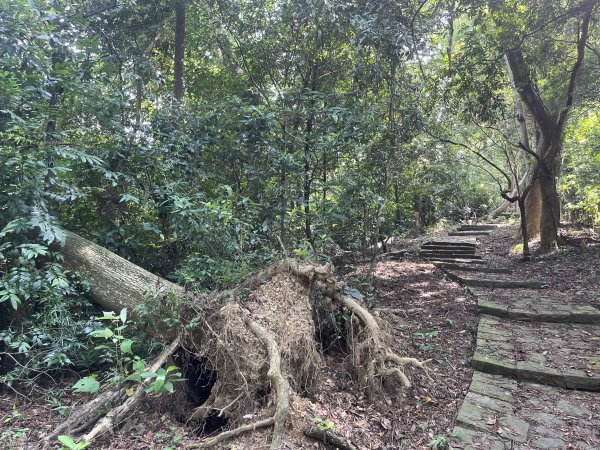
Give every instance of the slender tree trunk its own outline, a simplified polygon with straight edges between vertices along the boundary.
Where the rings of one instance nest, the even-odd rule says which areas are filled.
[[[141,122],[141,113],[143,94],[143,81],[140,75],[136,82],[136,104],[135,125],[135,129],[138,130]]]
[[[372,283],[378,260],[379,252],[379,244],[381,232],[381,224],[383,213],[384,204],[389,190],[388,173],[387,164],[384,169],[384,180],[382,198],[377,206],[375,218],[375,230],[372,243],[372,253],[369,270],[367,278],[369,284],[372,288]]]
[[[368,246],[368,241],[367,237],[368,233],[369,209],[367,201],[365,199],[363,206],[362,232],[361,235],[361,246],[363,259],[366,255],[366,251]]]
[[[451,78],[453,74],[452,58],[453,42],[454,26],[455,4],[455,0],[449,0],[448,19],[448,42],[447,47],[448,69],[448,77]]]
[[[400,208],[400,194],[399,183],[397,179],[396,178],[394,185],[394,197],[396,205],[395,214],[395,224],[398,228],[401,224],[402,216]]]
[[[306,238],[311,244],[314,250],[314,237],[312,231],[310,203],[310,199],[312,180],[311,166],[310,162],[311,156],[311,145],[309,141],[310,139],[313,126],[313,120],[311,116],[306,122],[305,135],[306,143],[305,141],[304,166],[303,194],[305,223],[305,230]]]
[[[184,77],[184,61],[185,39],[185,31],[186,19],[185,14],[186,4],[186,0],[177,0],[175,6],[175,39],[174,62],[174,82],[173,87],[174,96],[178,101],[183,97],[184,89],[183,83]]]
[[[526,213],[525,200],[521,197],[519,197],[518,201],[519,213],[520,211],[521,230],[523,246],[523,260],[531,260],[531,255],[529,246],[528,227]]]
[[[381,199],[377,206],[375,219],[376,221],[375,230],[373,238],[373,253],[371,259],[370,266],[367,279],[372,289],[373,287],[373,279],[377,265],[379,253],[379,244],[381,233],[381,222],[385,203],[389,190],[389,174],[388,170],[389,158],[387,155],[383,161],[383,182]],[[388,117],[389,139],[389,155],[396,151],[395,126],[395,96],[396,76],[397,60],[394,54],[390,56],[390,75],[388,85],[389,94]],[[385,245],[382,240],[382,251]]]
[[[323,185],[322,190],[322,197],[323,201],[325,201],[327,197],[327,182],[328,160],[327,153],[325,150],[323,157],[323,168],[322,181]]]
[[[415,227],[415,231],[417,234],[420,233],[421,229],[423,225],[423,197],[421,193],[419,193],[416,200],[416,208]]]

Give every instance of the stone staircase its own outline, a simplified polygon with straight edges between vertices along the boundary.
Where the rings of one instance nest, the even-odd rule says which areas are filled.
[[[463,263],[476,255],[477,243],[471,235],[462,234],[443,241],[432,241],[421,247],[422,256],[432,261],[451,279],[463,284],[474,297],[481,315],[477,331],[476,351],[471,364],[475,370],[469,390],[455,420],[451,449],[513,449],[517,450],[574,448],[589,450],[599,450],[587,442],[600,440],[600,323],[600,311],[589,304],[573,303],[563,294],[552,291],[550,284],[543,280],[516,280],[511,269],[468,265]],[[461,227],[456,233],[489,233],[488,224]],[[441,260],[447,254],[454,257]],[[465,244],[464,239],[473,239]]]
[[[476,254],[477,243],[475,238],[448,237],[429,241],[423,244],[420,249],[419,256],[433,262],[466,263],[478,263],[482,262],[482,257]]]

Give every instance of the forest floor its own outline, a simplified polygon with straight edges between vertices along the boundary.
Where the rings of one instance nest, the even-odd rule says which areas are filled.
[[[406,369],[414,385],[404,403],[371,402],[346,370],[347,354],[335,345],[325,353],[326,366],[321,370],[322,387],[316,395],[309,397],[295,397],[292,403],[293,415],[307,421],[321,420],[331,424],[334,433],[352,441],[359,449],[432,449],[436,441],[442,443],[453,429],[453,422],[471,383],[470,359],[473,355],[478,318],[473,298],[459,285],[447,279],[441,270],[415,256],[421,244],[434,235],[396,241],[391,250],[408,249],[408,255],[399,261],[383,255],[377,267],[374,294],[370,299],[378,316],[387,329],[399,354],[428,360],[426,373],[417,369]],[[600,307],[600,240],[586,230],[571,226],[565,228],[564,245],[557,251],[543,255],[538,253],[533,242],[535,260],[524,264],[515,248],[514,229],[502,228],[482,239],[479,249],[491,266],[510,267],[524,279],[551,280],[555,291],[574,300],[580,299]],[[0,449],[38,449],[39,439],[63,421],[71,406],[85,402],[85,395],[70,392],[74,377],[66,377],[32,393],[23,389],[16,391],[5,388],[0,393]],[[112,435],[103,437],[90,448],[118,450],[184,448],[199,438],[163,406],[166,399],[147,398],[137,411]],[[351,284],[359,286],[368,270],[369,263],[358,255],[347,255],[339,261],[338,271]],[[215,448],[255,449],[268,448],[270,433],[268,429],[243,436]],[[320,444],[308,440],[297,430],[289,430],[284,449],[318,449]]]

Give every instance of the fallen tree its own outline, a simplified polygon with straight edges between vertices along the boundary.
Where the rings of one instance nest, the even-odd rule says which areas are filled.
[[[126,308],[133,314],[140,305],[159,309],[166,303],[178,302],[179,307],[170,310],[179,316],[171,322],[182,326],[168,327],[158,321],[149,331],[172,342],[153,363],[150,370],[155,370],[170,359],[182,367],[189,382],[175,392],[178,401],[168,402],[178,408],[177,415],[186,417],[188,424],[201,432],[208,422],[219,420],[221,433],[205,438],[192,448],[207,448],[243,433],[266,427],[273,427],[271,449],[280,448],[286,428],[290,421],[290,406],[294,397],[316,392],[319,386],[319,374],[324,362],[321,343],[343,333],[348,359],[348,369],[373,398],[381,396],[401,402],[412,385],[404,370],[405,365],[424,369],[422,361],[396,354],[391,348],[388,335],[364,305],[360,294],[335,278],[331,266],[317,266],[305,261],[285,260],[252,277],[232,290],[209,295],[193,294],[70,232],[63,249],[65,268],[82,273],[89,279],[92,299],[104,309],[116,311]],[[84,439],[93,441],[130,415],[145,392],[142,385],[129,397],[123,396],[124,386],[118,386],[113,391],[104,393],[83,407],[46,439],[47,444],[60,433],[82,434]],[[306,429],[307,423],[301,423],[298,429]],[[257,418],[248,424],[247,417]],[[159,319],[165,311],[155,313]],[[194,391],[202,388],[202,396]],[[195,327],[184,326],[193,322]]]

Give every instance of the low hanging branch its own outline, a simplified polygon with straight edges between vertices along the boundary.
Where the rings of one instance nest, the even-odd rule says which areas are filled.
[[[317,317],[322,312],[315,305],[330,304],[331,311],[345,309],[351,313],[351,320],[346,326],[346,339],[352,355],[351,362],[359,381],[372,397],[394,392],[403,397],[412,384],[403,369],[408,366],[425,370],[424,362],[397,354],[389,347],[387,335],[380,327],[374,316],[362,305],[360,294],[335,278],[330,265],[318,266],[305,262],[285,261],[269,268],[227,293],[192,297],[182,289],[75,235],[69,235],[65,249],[66,266],[83,272],[90,278],[92,298],[104,308],[116,310],[126,307],[131,310],[146,300],[144,289],[155,293],[154,303],[160,303],[161,295],[177,295],[187,307],[181,309],[187,317],[178,319],[183,324],[197,318],[197,328],[174,340],[155,360],[148,371],[156,372],[181,345],[193,359],[207,361],[217,377],[206,402],[177,412],[199,426],[211,416],[222,417],[231,427],[214,436],[188,446],[188,448],[208,448],[245,433],[272,426],[271,450],[281,447],[290,409],[290,399],[297,390],[309,391],[320,386],[318,379],[322,360],[313,338],[324,333],[319,324],[327,322]],[[145,384],[140,384],[129,398],[125,397],[123,387],[102,395],[86,405],[44,440],[48,444],[61,433],[77,434],[87,441],[95,441],[132,414],[145,392]],[[260,398],[270,391],[274,407],[267,417],[248,424],[241,424],[248,412],[262,408]],[[179,335],[180,329],[166,329],[154,334],[161,336]],[[178,408],[185,407],[185,402],[179,402]],[[121,288],[126,295],[117,295]],[[108,407],[108,414],[101,416]]]

